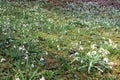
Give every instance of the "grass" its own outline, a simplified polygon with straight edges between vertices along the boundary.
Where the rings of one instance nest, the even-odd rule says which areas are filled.
[[[44,4],[40,1],[36,2],[15,2],[1,1],[0,4],[0,77],[1,80],[18,80],[16,79],[25,80],[38,80],[42,78],[42,76],[46,80],[91,80],[96,79],[109,80],[120,79],[120,65],[119,61],[120,53],[120,27],[119,18],[120,14],[119,10],[113,8],[105,7],[100,7],[99,5],[90,3],[84,3],[78,4],[72,3],[68,4],[66,8],[56,7],[49,10],[43,6],[47,5],[46,1]]]

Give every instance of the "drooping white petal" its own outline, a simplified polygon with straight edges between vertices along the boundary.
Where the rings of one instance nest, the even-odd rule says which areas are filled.
[[[40,80],[45,80],[45,77],[43,75],[41,79],[40,77]]]

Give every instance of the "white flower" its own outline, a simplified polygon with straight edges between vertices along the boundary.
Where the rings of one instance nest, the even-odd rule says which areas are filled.
[[[51,27],[48,27],[48,29],[51,29]]]
[[[52,23],[53,23],[53,19],[51,18],[49,18],[48,21]]]
[[[41,79],[40,77],[40,80],[45,80],[45,77],[43,75]]]
[[[94,55],[98,53],[96,51],[92,51],[92,55]]]
[[[16,48],[16,45],[12,46],[15,48]]]
[[[5,57],[4,59],[3,57],[0,61],[1,62],[2,62],[6,61]]]
[[[34,67],[34,64],[31,64],[31,67]]]
[[[107,50],[104,51],[104,52],[106,55],[111,53]]]
[[[41,56],[40,61],[44,61],[44,57],[43,59]]]
[[[4,35],[6,35],[8,34],[3,32]]]
[[[118,48],[117,47],[117,43],[116,45],[110,38],[109,41],[109,46],[110,46],[114,49]]]
[[[108,45],[109,43],[107,41],[103,41],[105,42],[103,43]]]
[[[24,64],[24,62],[21,62],[21,64]]]
[[[110,45],[114,44],[114,43],[110,38],[109,41]]]
[[[73,54],[77,55],[80,53],[76,52]]]
[[[91,56],[91,53],[89,52],[86,54],[89,56]]]
[[[59,45],[57,45],[58,50],[61,50]]]
[[[28,56],[27,53],[24,59],[26,59],[27,61],[28,57]]]
[[[81,46],[80,45],[79,50],[83,50],[85,49]]]
[[[112,66],[109,66],[110,69],[112,69]]]
[[[15,80],[20,80],[20,78],[16,78]]]
[[[28,54],[29,52],[28,53],[27,49],[25,53]]]
[[[96,53],[97,55],[97,51],[91,51],[93,52],[88,52],[87,55],[91,57],[95,55]]]
[[[103,58],[103,62],[104,60],[106,63],[110,60],[107,58]]]
[[[19,47],[19,51],[23,50],[22,49],[22,47]]]
[[[23,27],[27,27],[27,24],[23,24]]]
[[[117,47],[117,44],[116,44],[111,47],[114,49],[118,48]]]
[[[19,47],[19,51],[21,51],[22,49],[22,51],[26,50],[24,46],[24,45],[21,47]]]
[[[68,32],[65,30],[64,33],[65,34]]]
[[[24,41],[23,44],[24,44],[28,43]]]
[[[83,63],[83,60],[81,60],[81,63]]]
[[[98,51],[99,53],[103,53],[105,51],[104,48],[100,48]]]
[[[45,52],[46,55],[48,55],[48,52]]]
[[[98,52],[104,54],[102,55],[107,55],[111,53],[109,51],[104,49],[105,48],[100,48],[98,51]]]
[[[114,63],[113,62],[109,62],[108,65],[114,65]]]
[[[93,49],[96,49],[97,48],[97,44],[95,44],[91,45],[92,50]]]

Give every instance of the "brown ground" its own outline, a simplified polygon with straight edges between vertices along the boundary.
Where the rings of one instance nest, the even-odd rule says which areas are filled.
[[[88,2],[90,1],[94,2],[98,2],[100,5],[105,6],[109,6],[114,7],[120,9],[120,0],[82,0]],[[80,0],[80,1],[81,1],[81,0]]]
[[[102,6],[107,6],[105,7],[110,6],[116,8],[120,10],[120,0],[48,0],[50,4],[54,5],[52,6],[57,6],[55,5],[65,7],[67,1],[68,2],[73,2],[77,3],[82,2],[91,2],[89,1],[94,2],[100,3],[98,4]]]
[[[73,2],[77,3],[82,2],[91,2],[89,1],[94,2],[96,2],[100,4],[98,5],[105,6],[110,6],[116,8],[120,10],[120,0],[48,0],[48,2],[53,6],[51,7],[56,6],[60,6],[65,7],[66,6],[66,2]],[[29,1],[38,1],[36,0],[26,0]],[[15,0],[7,0],[10,1],[17,1]],[[22,1],[23,0],[21,0],[21,1]]]

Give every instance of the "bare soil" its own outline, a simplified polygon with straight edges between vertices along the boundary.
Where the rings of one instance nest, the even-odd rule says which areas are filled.
[[[92,2],[97,3],[102,6],[111,7],[112,7],[116,8],[120,10],[120,0],[48,0],[48,2],[53,6],[51,7],[58,6],[65,7],[67,2],[69,3],[72,2],[78,3],[83,2]],[[29,1],[38,1],[36,0],[26,0]],[[10,1],[18,1],[16,0],[7,0]]]
[[[60,6],[65,7],[67,2],[69,3],[72,2],[78,3],[83,2],[92,2],[97,3],[102,6],[108,7],[112,7],[116,8],[120,10],[120,0],[48,0],[50,4],[52,4],[54,6]]]
[[[99,5],[105,6],[109,6],[114,7],[120,9],[120,0],[82,0],[83,1],[88,2],[92,1],[90,2],[95,2],[99,3]],[[80,1],[82,1],[80,0],[78,0]]]

